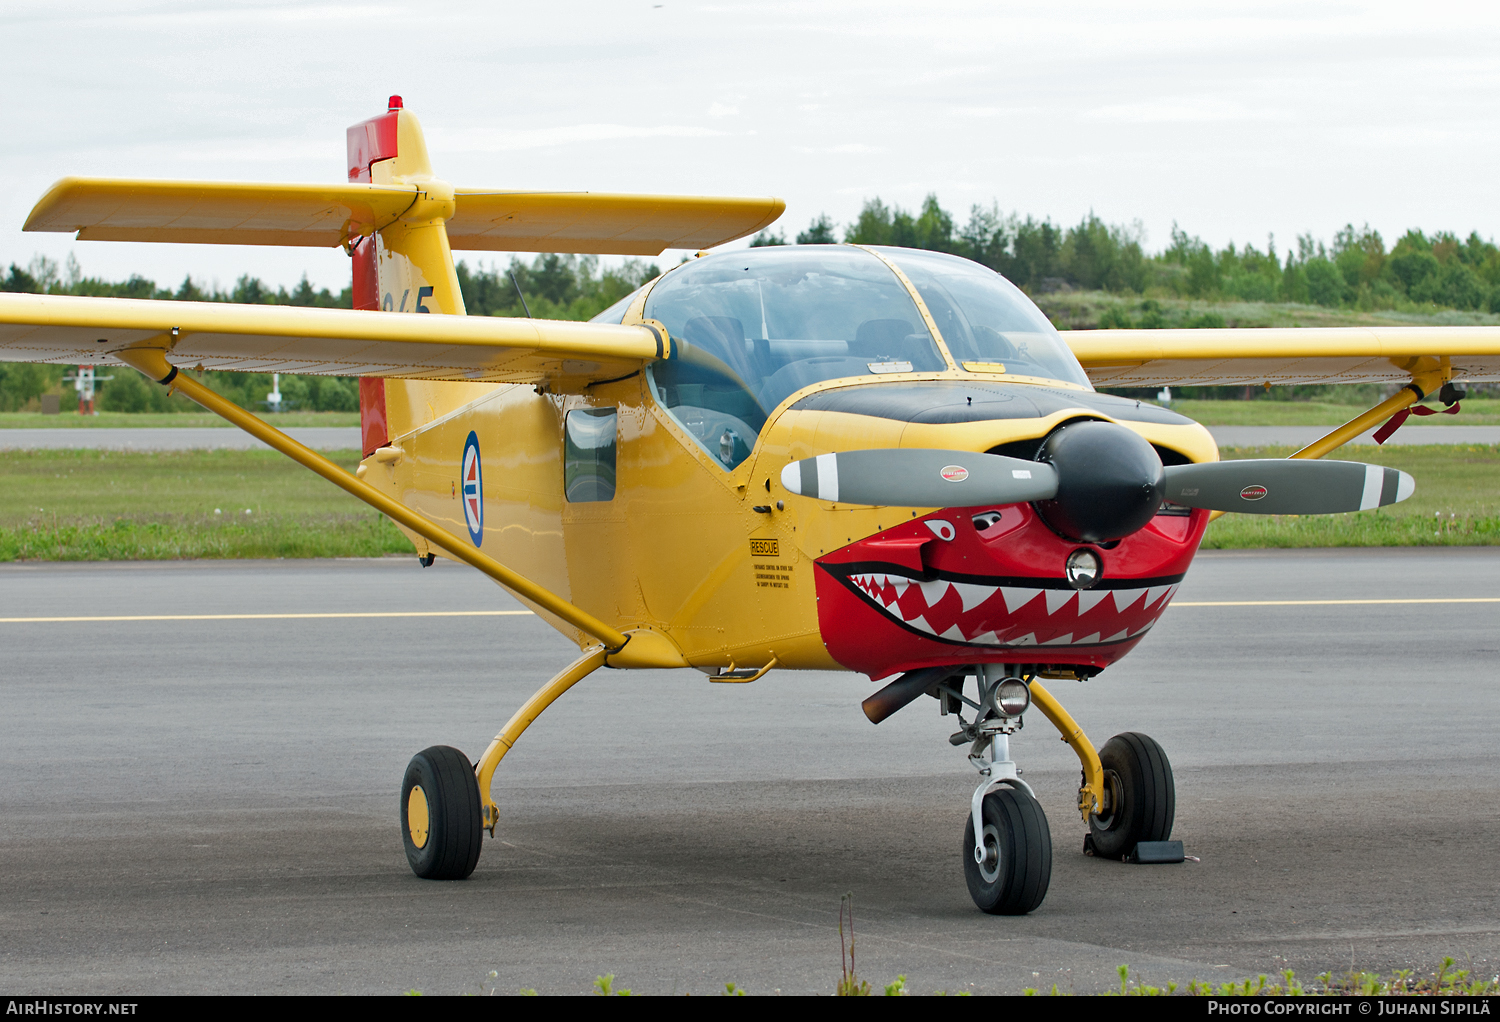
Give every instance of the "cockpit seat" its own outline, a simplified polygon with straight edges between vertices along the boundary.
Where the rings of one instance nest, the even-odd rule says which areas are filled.
[[[915,332],[910,323],[904,319],[890,318],[865,320],[857,328],[855,338],[850,347],[850,355],[872,359],[900,358],[909,348],[907,338]]]

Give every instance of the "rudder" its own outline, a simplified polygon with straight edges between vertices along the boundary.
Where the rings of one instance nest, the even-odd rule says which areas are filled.
[[[353,242],[350,247],[353,266],[353,305],[356,309],[401,313],[462,315],[466,313],[445,225],[455,212],[453,187],[434,176],[418,118],[405,109],[400,96],[391,96],[386,113],[348,128],[346,135],[349,181],[418,187],[411,206],[391,224]],[[491,384],[364,378],[360,382],[362,445],[365,457],[392,439],[469,402],[495,387]]]

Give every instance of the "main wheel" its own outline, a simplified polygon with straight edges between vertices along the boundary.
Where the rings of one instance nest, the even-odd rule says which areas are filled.
[[[402,785],[400,815],[402,832],[407,858],[416,875],[425,879],[458,880],[467,878],[474,871],[481,849],[482,829],[481,806],[477,780],[473,767],[459,750],[445,746],[434,746],[420,752],[409,762]]]
[[[1010,788],[1003,788],[985,795],[982,807],[984,861],[976,861],[974,826],[971,814],[965,829],[963,853],[967,886],[977,907],[989,914],[1019,915],[1029,913],[1041,904],[1049,886],[1052,861],[1052,849],[1049,828],[1041,806],[1028,793]]]
[[[1170,839],[1175,813],[1175,787],[1171,767],[1166,754],[1158,743],[1144,734],[1129,732],[1112,737],[1099,753],[1104,775],[1106,805],[1101,813],[1091,816],[1089,824],[1093,847],[1098,856],[1115,859],[1126,856],[1139,841],[1162,841]]]

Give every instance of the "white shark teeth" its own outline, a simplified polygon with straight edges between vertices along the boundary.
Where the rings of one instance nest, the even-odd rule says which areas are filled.
[[[918,631],[947,640],[974,645],[999,646],[1049,645],[1053,646],[1111,644],[1140,636],[1148,630],[1179,588],[1178,584],[1131,589],[1087,590],[993,586],[940,579],[924,581],[892,573],[869,573],[850,576],[852,582],[890,615]],[[950,590],[958,594],[962,614],[974,610],[1000,592],[1007,614],[1012,616],[1042,595],[1049,618],[1064,611],[1061,621],[1077,620],[1112,598],[1117,615],[1134,608],[1136,614],[1153,611],[1152,620],[1137,629],[1123,629],[1103,639],[1101,630],[1076,639],[1076,629],[1041,642],[1034,632],[1009,640],[1002,638],[1004,627],[967,636],[957,621],[940,634],[925,615],[947,598]],[[921,601],[909,600],[902,606],[907,590],[914,586],[921,592]],[[1071,613],[1065,613],[1076,596]],[[973,622],[981,627],[987,622]]]
[[[1049,616],[1057,612],[1070,600],[1075,596],[1075,590],[1057,590],[1049,589],[1044,591]]]
[[[996,587],[987,586],[969,583],[953,583],[951,587],[957,591],[962,601],[962,610],[966,612],[989,599],[996,591]]]
[[[1110,590],[1079,590],[1078,595],[1078,612],[1080,616],[1089,611],[1109,596]]]
[[[935,607],[946,595],[952,583],[940,579],[935,581],[918,583],[927,607]]]
[[[1002,587],[1001,591],[1008,613],[1012,614],[1038,596],[1043,591],[1036,589]]]

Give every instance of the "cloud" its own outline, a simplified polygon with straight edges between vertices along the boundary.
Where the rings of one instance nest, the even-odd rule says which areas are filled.
[[[738,107],[730,106],[715,102],[708,110],[709,116],[714,117],[736,116],[740,113]]]
[[[1137,103],[1112,105],[1095,108],[1082,113],[1082,119],[1136,124],[1155,123],[1189,123],[1292,120],[1293,115],[1289,112],[1266,107],[1255,108],[1211,97],[1193,98],[1167,98]]]
[[[889,152],[887,148],[854,143],[850,143],[829,147],[794,147],[794,151],[805,154],[877,154]]]
[[[513,130],[470,130],[444,138],[442,147],[451,151],[488,152],[530,150],[580,143],[628,139],[661,138],[696,138],[722,136],[728,132],[693,126],[676,125],[643,126],[612,124],[581,124],[548,128]]]

